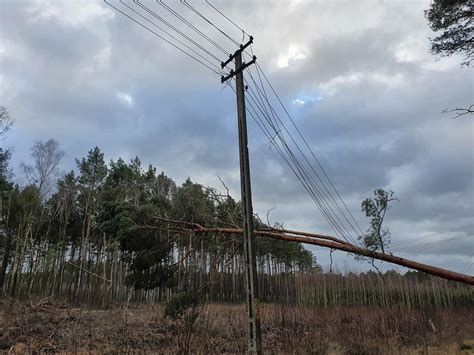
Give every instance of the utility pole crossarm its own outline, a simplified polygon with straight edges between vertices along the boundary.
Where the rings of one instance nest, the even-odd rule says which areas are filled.
[[[253,36],[250,36],[250,37],[249,41],[245,44],[243,45],[241,44],[239,49],[233,54],[229,55],[229,60],[228,58],[225,62],[221,62],[221,68],[224,69],[238,54],[243,52],[249,45],[253,43]]]
[[[243,62],[241,66],[240,66],[238,70],[237,68],[234,72],[233,68],[228,75],[224,77],[225,76],[221,76],[221,83],[223,83],[234,76],[238,74],[248,67],[249,66],[255,63],[257,58],[256,56],[253,56],[253,59],[248,63]]]

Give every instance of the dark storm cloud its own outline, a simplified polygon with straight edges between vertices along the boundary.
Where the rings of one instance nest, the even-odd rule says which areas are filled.
[[[428,1],[295,2],[291,1],[248,2],[246,7],[239,2],[219,2],[215,3],[255,36],[254,50],[282,99],[364,230],[368,222],[360,212],[360,201],[379,187],[394,190],[400,201],[394,204],[386,220],[396,241],[432,232],[449,230],[470,223],[474,214],[473,197],[473,124],[469,118],[453,121],[441,113],[442,109],[471,103],[473,95],[472,69],[460,69],[457,57],[436,61],[429,52],[429,30],[423,17]],[[0,4],[0,95],[16,121],[6,145],[15,146],[14,164],[28,159],[29,147],[38,139],[57,138],[65,148],[68,157],[64,169],[73,167],[73,158],[83,156],[96,144],[105,152],[107,159],[140,157],[144,164],[152,163],[179,182],[189,176],[200,183],[221,187],[217,175],[221,176],[235,196],[240,196],[234,94],[229,88],[222,88],[217,76],[97,1],[22,1],[2,0]],[[269,220],[285,222],[285,226],[328,233],[332,231],[302,187],[249,118],[249,134],[255,210],[265,219],[266,212],[274,206]],[[472,240],[466,239],[439,249],[416,255],[423,261],[434,263],[442,258],[453,261],[453,268],[460,270],[474,247]],[[240,39],[242,34],[204,5],[196,2],[197,6],[233,36]],[[339,252],[335,258],[339,266],[354,266],[353,259]],[[316,251],[324,264],[329,261],[326,251]],[[216,32],[215,39],[230,49],[225,38]],[[200,18],[190,17],[198,26],[206,26]],[[224,54],[212,49],[219,58]]]

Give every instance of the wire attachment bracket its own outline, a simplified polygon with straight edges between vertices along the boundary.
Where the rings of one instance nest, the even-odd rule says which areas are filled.
[[[232,68],[227,76],[221,76],[221,83],[223,83],[237,74],[241,72],[249,66],[255,63],[257,58],[254,54],[252,61],[251,59],[251,61],[247,63],[243,62],[241,67],[237,70],[235,72]]]
[[[244,44],[241,44],[239,49],[233,54],[230,54],[228,59],[224,62],[221,62],[221,68],[224,69],[236,56],[237,55],[245,50],[249,45],[253,43],[253,36],[250,36],[250,38],[248,42]]]

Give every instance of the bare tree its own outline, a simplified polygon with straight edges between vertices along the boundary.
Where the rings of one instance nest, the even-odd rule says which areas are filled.
[[[42,198],[47,198],[55,185],[55,179],[59,172],[60,165],[65,153],[60,147],[60,145],[58,141],[54,139],[49,140],[45,142],[38,141],[34,144],[31,150],[31,155],[33,159],[33,164],[28,164],[22,163],[21,166],[28,180],[29,184],[36,186],[40,192]]]
[[[443,113],[452,113],[453,115],[452,119],[455,119],[465,115],[473,115],[474,113],[474,103],[467,108],[463,108],[447,109],[444,110]]]
[[[8,130],[9,130],[13,122],[6,107],[2,106],[0,106],[0,137],[4,136]]]

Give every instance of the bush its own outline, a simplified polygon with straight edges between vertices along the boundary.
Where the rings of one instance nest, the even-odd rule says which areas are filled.
[[[166,303],[165,310],[165,315],[173,319],[182,319],[186,314],[188,310],[191,310],[191,313],[197,313],[193,311],[199,303],[199,297],[194,294],[194,292],[185,291],[176,294]]]

